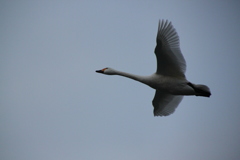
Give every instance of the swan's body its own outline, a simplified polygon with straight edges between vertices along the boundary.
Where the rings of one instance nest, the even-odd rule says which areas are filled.
[[[111,68],[105,68],[101,70],[97,70],[96,72],[105,74],[110,75],[118,75],[133,79],[149,86],[156,89],[155,97],[152,102],[154,107],[154,116],[166,116],[173,113],[178,105],[181,101],[184,95],[192,95],[208,97],[211,95],[210,90],[207,86],[203,85],[197,85],[190,82],[186,79],[185,75],[186,67],[186,63],[182,54],[179,47],[179,39],[177,33],[170,22],[161,20],[159,23],[157,38],[157,45],[155,49],[155,52],[157,60],[157,72],[149,76],[141,76],[115,70]]]

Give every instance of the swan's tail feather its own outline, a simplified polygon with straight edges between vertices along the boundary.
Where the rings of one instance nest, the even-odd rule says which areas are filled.
[[[195,91],[196,92],[196,96],[210,97],[211,95],[211,93],[209,87],[205,85],[199,84],[193,84],[189,82],[188,85],[192,87]]]

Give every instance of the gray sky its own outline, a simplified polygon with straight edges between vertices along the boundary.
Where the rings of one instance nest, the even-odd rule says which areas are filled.
[[[25,0],[13,1],[1,0],[0,5],[0,75],[0,160],[77,160],[114,160],[185,160],[189,159],[200,160],[206,159],[217,160],[240,160],[240,98],[239,71],[240,31],[240,1],[181,1],[176,0],[158,1],[129,0],[113,1],[79,1],[75,0],[59,1],[29,1]],[[168,117],[154,117],[151,103],[155,91],[147,86],[131,80],[117,76],[108,76],[97,74],[94,70],[110,67],[120,70],[141,75],[149,75],[156,71],[156,62],[154,53],[155,41],[159,19],[168,19],[172,22],[180,37],[180,44],[182,52],[187,62],[187,68],[186,77],[194,83],[206,84],[211,88],[212,94],[211,98],[195,97],[185,97],[174,114]]]

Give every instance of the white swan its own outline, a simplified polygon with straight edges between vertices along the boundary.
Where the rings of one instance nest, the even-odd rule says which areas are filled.
[[[193,95],[197,96],[210,97],[211,93],[209,88],[205,85],[197,85],[190,82],[186,79],[185,75],[186,67],[186,63],[180,49],[179,44],[179,38],[177,33],[171,23],[171,22],[160,20],[159,23],[157,37],[157,45],[155,49],[155,53],[157,60],[157,72],[149,76],[143,76],[135,75],[124,72],[118,71],[108,67],[101,70],[97,70],[96,72],[101,73],[108,75],[118,75],[130,78],[137,81],[141,82],[157,90],[156,92],[152,103],[154,107],[154,116],[166,116],[172,114],[181,101],[184,95]]]

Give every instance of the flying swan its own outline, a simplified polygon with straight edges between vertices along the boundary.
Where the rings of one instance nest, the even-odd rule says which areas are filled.
[[[177,33],[171,22],[160,20],[158,27],[158,31],[156,41],[157,45],[155,49],[155,53],[157,61],[157,69],[155,73],[149,76],[141,76],[128,73],[116,70],[108,67],[101,70],[95,71],[98,73],[102,73],[108,75],[118,75],[122,76],[138,81],[147,85],[156,90],[152,103],[154,107],[154,116],[167,116],[173,113],[183,98],[184,95],[193,95],[197,96],[210,97],[211,93],[209,88],[205,85],[197,84],[192,83],[187,80],[185,76],[186,67],[186,63],[179,46],[179,38]]]

